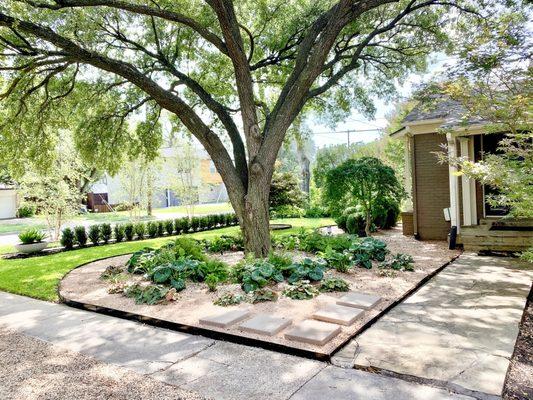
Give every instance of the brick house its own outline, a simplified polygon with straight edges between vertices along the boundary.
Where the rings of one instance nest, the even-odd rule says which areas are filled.
[[[476,161],[483,159],[485,154],[497,152],[498,143],[505,134],[486,133],[487,122],[475,118],[465,123],[462,119],[463,111],[458,104],[450,100],[441,99],[431,110],[418,105],[403,119],[402,128],[391,134],[392,137],[401,138],[405,141],[405,186],[411,197],[410,209],[402,214],[404,235],[412,235],[422,240],[449,240],[464,245],[465,249],[472,250],[518,251],[533,246],[533,221],[507,218],[508,210],[501,207],[492,207],[487,201],[487,195],[493,193],[494,189],[459,174],[455,165],[439,162],[436,152],[447,152],[452,157],[463,157]]]

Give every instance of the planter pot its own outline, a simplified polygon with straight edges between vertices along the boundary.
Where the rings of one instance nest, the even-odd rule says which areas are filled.
[[[17,251],[17,252],[21,253],[28,254],[39,252],[43,250],[47,247],[48,243],[43,241],[44,242],[40,242],[28,244],[17,244],[14,246]]]

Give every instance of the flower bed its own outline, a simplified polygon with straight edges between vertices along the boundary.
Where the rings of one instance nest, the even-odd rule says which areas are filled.
[[[422,243],[400,236],[398,231],[389,231],[376,238],[361,239],[346,235],[329,236],[316,233],[279,236],[274,243],[275,252],[265,261],[244,257],[239,239],[222,237],[209,241],[196,241],[184,237],[159,249],[147,249],[129,256],[122,256],[92,263],[72,271],[62,282],[60,292],[64,300],[92,306],[104,307],[172,323],[179,327],[213,331],[306,351],[329,355],[373,318],[412,289],[427,275],[451,259],[457,253],[447,250],[444,242]],[[350,326],[343,326],[341,334],[322,346],[287,340],[282,333],[268,337],[240,330],[238,324],[223,328],[201,326],[199,319],[225,310],[242,309],[254,314],[266,314],[289,319],[294,324],[310,317],[317,309],[334,303],[347,289],[380,296],[382,300],[375,308],[364,313],[363,317]],[[410,243],[411,253],[405,250],[410,248],[401,242]],[[403,254],[397,254],[401,247]]]

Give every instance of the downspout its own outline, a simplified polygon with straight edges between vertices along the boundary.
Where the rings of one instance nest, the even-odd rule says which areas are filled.
[[[449,131],[446,135],[448,146],[448,157],[451,162],[449,160],[449,177],[450,199],[450,217],[451,223],[449,249],[455,249],[457,235],[460,231],[459,197],[457,169],[454,162],[457,157],[457,148],[456,141],[452,134]]]

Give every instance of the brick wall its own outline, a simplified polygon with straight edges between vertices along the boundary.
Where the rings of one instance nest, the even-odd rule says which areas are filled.
[[[450,223],[444,220],[443,209],[449,207],[450,203],[449,185],[448,164],[438,164],[436,155],[432,153],[442,151],[441,145],[445,143],[445,136],[441,134],[434,133],[430,134],[414,135],[414,153],[415,163],[414,168],[416,183],[417,208],[416,210],[419,239],[429,240],[434,239],[446,240],[450,227]]]

